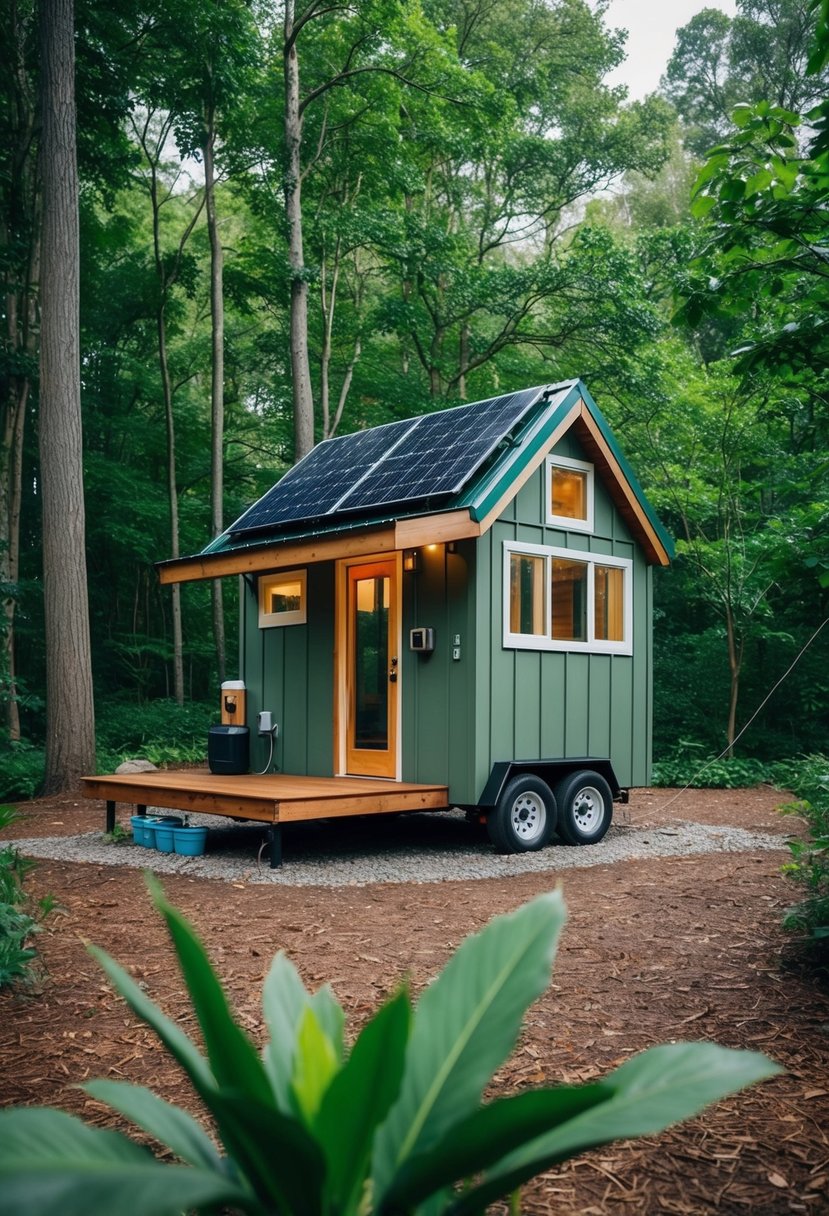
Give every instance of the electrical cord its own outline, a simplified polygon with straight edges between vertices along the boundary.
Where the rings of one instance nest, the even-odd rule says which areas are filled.
[[[733,741],[724,748],[718,756],[708,760],[676,794],[666,803],[658,809],[663,812],[683,795],[709,767],[724,757],[727,752],[736,745],[757,717],[779,687],[789,675],[807,650],[829,622],[828,616],[817,628],[792,661],[789,666],[772,687],[760,704],[735,737]]]
[[[275,730],[278,728],[273,728],[270,732],[268,732],[270,741],[269,750],[269,755],[268,760],[264,769],[254,775],[266,775],[270,768],[274,757],[275,741]]]

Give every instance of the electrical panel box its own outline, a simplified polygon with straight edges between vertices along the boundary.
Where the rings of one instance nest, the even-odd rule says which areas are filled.
[[[433,628],[429,627],[417,627],[410,630],[410,650],[421,653],[430,653],[434,651],[434,643],[435,632]]]

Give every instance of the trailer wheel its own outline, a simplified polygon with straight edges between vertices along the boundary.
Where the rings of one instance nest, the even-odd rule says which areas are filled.
[[[581,770],[564,777],[555,787],[555,798],[559,813],[558,830],[565,843],[572,845],[583,845],[596,843],[604,837],[611,824],[613,800],[610,788],[604,777],[595,771]]]
[[[552,791],[546,783],[532,774],[521,774],[511,779],[503,789],[496,805],[487,818],[487,826],[491,841],[499,852],[514,853],[539,850],[549,841],[556,828],[556,802]]]

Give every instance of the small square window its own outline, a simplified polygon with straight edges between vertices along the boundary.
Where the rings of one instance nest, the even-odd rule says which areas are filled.
[[[593,466],[588,463],[561,457],[548,459],[547,500],[547,524],[577,531],[593,531]]]
[[[307,572],[304,570],[283,572],[261,577],[259,581],[259,628],[305,623],[307,616]]]

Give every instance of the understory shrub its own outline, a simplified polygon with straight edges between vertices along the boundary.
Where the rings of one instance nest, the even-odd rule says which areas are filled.
[[[783,812],[804,816],[810,832],[806,841],[792,840],[788,843],[793,858],[782,869],[803,891],[803,899],[787,911],[783,926],[799,935],[822,961],[829,961],[829,757],[817,755],[788,763],[788,779],[785,784],[797,795],[797,800],[782,807]]]
[[[22,800],[34,797],[43,782],[44,774],[44,750],[25,741],[13,742],[4,742],[0,739],[0,801]]]
[[[653,784],[660,787],[729,788],[749,787],[762,783],[778,784],[781,773],[781,765],[752,758],[735,757],[728,759],[706,754],[698,744],[682,742],[674,752],[660,759],[653,764]]]
[[[180,1163],[168,1164],[120,1133],[96,1128],[58,1110],[30,1108],[0,1111],[0,1208],[5,1216],[104,1216],[128,1210],[132,1216],[171,1216],[175,1213],[231,1211],[263,1216],[400,1216],[417,1211],[435,1216],[471,1216],[562,1160],[615,1139],[653,1134],[724,1096],[780,1070],[759,1053],[729,1050],[705,1043],[675,1043],[650,1049],[628,1060],[601,1082],[530,1090],[482,1104],[483,1090],[515,1045],[526,1009],[547,987],[565,912],[560,892],[543,895],[465,941],[413,1009],[407,985],[401,987],[364,1027],[349,1052],[344,1045],[344,1012],[327,985],[311,995],[284,953],[277,954],[264,983],[263,1014],[270,1037],[261,1057],[231,1012],[223,989],[194,930],[150,879],[156,906],[165,918],[207,1054],[153,1003],[129,975],[101,950],[91,950],[132,1010],[149,1024],[186,1073],[213,1122],[222,1149],[187,1112],[142,1087],[111,1079],[88,1082],[82,1087],[162,1144]]]
[[[54,905],[49,897],[34,902],[24,890],[23,881],[27,872],[33,867],[34,863],[24,858],[14,846],[6,844],[0,850],[0,990],[16,982],[29,980],[32,975],[32,965],[37,953],[33,945],[34,935],[40,931],[42,920]],[[13,807],[0,806],[0,831],[17,817]]]

